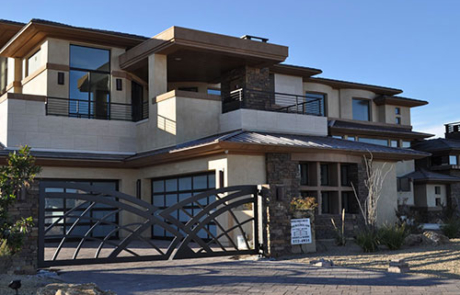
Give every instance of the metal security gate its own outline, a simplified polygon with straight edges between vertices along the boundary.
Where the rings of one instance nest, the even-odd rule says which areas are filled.
[[[207,191],[185,199],[169,207],[161,209],[146,202],[122,193],[87,184],[62,182],[41,182],[40,188],[39,233],[39,267],[67,265],[162,260],[249,254],[258,254],[262,246],[262,238],[260,233],[261,217],[260,203],[262,199],[256,186],[237,186]],[[152,227],[162,227],[173,240],[155,240],[151,238]],[[189,217],[187,221],[177,218],[185,214]],[[210,223],[217,228],[210,232]],[[190,213],[189,207],[199,208]],[[59,210],[55,210],[52,206],[58,206]]]

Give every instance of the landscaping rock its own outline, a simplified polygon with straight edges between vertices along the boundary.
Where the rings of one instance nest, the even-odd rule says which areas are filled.
[[[83,284],[64,284],[58,283],[60,284],[50,284],[38,290],[36,294],[39,295],[116,295],[116,293],[109,291],[104,291],[100,289],[97,285],[93,283]]]
[[[424,240],[428,243],[436,246],[445,244],[449,242],[449,240],[445,235],[432,231],[424,231],[423,234]]]
[[[388,272],[397,273],[404,273],[409,272],[410,269],[408,263],[406,263],[404,259],[394,259],[396,260],[391,260],[389,264]]]
[[[421,234],[411,234],[407,236],[404,241],[404,245],[412,247],[413,246],[418,246],[424,243],[424,236]]]
[[[318,267],[329,268],[333,266],[334,265],[332,260],[325,260],[324,258],[320,258],[322,259],[310,261],[310,265],[311,264]]]

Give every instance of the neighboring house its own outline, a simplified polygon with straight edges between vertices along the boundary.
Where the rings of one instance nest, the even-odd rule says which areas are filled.
[[[420,159],[416,161],[417,172],[402,177],[404,183],[411,180],[416,184],[414,205],[416,209],[421,209],[430,212],[437,212],[441,211],[443,206],[448,206],[451,208],[458,208],[460,204],[460,130],[459,132],[460,123],[450,123],[445,125],[446,129],[445,138],[440,138],[421,141],[413,145],[413,148],[420,151],[431,153],[430,157]]]
[[[384,167],[389,170],[380,201],[378,217],[380,223],[394,221],[398,200],[414,198],[412,184],[409,192],[397,192],[397,177],[414,172],[414,160],[426,157],[427,153],[410,149],[411,142],[432,136],[412,130],[410,108],[426,105],[426,101],[397,96],[403,91],[398,89],[315,77],[323,72],[318,69],[282,64],[288,56],[288,47],[269,43],[266,39],[249,36],[238,38],[173,26],[151,38],[100,30],[75,27],[47,21],[34,19],[27,24],[0,21],[0,52],[1,77],[0,118],[0,154],[2,158],[22,145],[29,144],[43,169],[40,179],[83,182],[119,190],[162,207],[167,207],[192,194],[217,187],[247,184],[268,184],[286,192],[279,197],[314,196],[319,203],[317,226],[330,227],[330,218],[338,216],[343,208],[352,216],[359,214],[351,183],[362,198],[365,194],[363,156],[373,155],[375,167]],[[169,233],[153,228],[152,237],[167,237]],[[330,232],[317,230],[318,238],[331,238]],[[121,216],[123,222],[130,218]]]

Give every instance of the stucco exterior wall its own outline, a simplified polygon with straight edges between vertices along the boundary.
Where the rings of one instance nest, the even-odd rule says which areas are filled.
[[[8,100],[8,139],[6,143],[8,147],[16,147],[26,144],[34,148],[46,149],[112,152],[121,152],[134,153],[136,150],[136,136],[135,123],[131,122],[100,120],[91,120],[65,117],[49,116],[45,116],[45,104],[42,102],[18,100]]]
[[[302,77],[298,77],[294,76],[279,74],[274,74],[274,88],[275,92],[288,94],[303,95],[304,91],[303,90],[303,82]]]
[[[150,106],[150,116],[148,121],[137,123],[137,148],[139,152],[170,146],[215,134],[219,132],[219,116],[221,112],[221,101],[190,98],[189,97],[177,96],[160,101]]]
[[[326,136],[328,132],[327,127],[327,118],[315,116],[287,113],[274,112],[245,109],[241,109],[226,113],[220,115],[220,132],[225,132],[235,130],[241,130],[275,132],[293,134],[311,135]]]
[[[380,226],[385,223],[391,224],[397,220],[395,212],[397,208],[397,200],[398,196],[397,192],[396,173],[396,168],[394,164],[382,162],[383,161],[374,161],[373,166],[374,169],[382,169],[383,173],[389,171],[385,179],[381,193],[381,196],[378,202],[377,217],[377,222]]]
[[[396,176],[399,177],[403,176],[412,172],[415,170],[415,164],[414,160],[410,160],[412,161],[400,161],[396,163]],[[404,203],[408,205],[414,205],[414,186],[412,180],[410,183],[410,190],[411,191],[407,192],[398,191],[398,203],[402,205]]]
[[[8,127],[8,104],[9,102],[10,101],[6,100],[0,103],[0,143],[6,146],[7,145]]]
[[[436,204],[436,198],[440,198],[441,200],[441,204],[446,205],[447,205],[447,194],[446,185],[442,184],[428,184],[426,185],[427,197],[427,206],[430,207],[437,207]],[[435,188],[437,185],[440,189],[440,194],[435,194]]]

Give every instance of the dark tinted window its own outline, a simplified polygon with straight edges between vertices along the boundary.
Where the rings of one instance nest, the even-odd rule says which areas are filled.
[[[103,71],[105,72],[110,71],[110,51],[102,49],[71,45],[70,48],[70,67],[84,69],[88,70]]]
[[[357,99],[353,99],[352,107],[353,115],[353,119],[355,120],[368,121],[370,120],[369,101],[367,100]]]
[[[311,112],[315,113],[319,112],[321,116],[325,116],[325,95],[320,93],[316,93],[306,92],[306,97],[307,105],[306,109]]]

